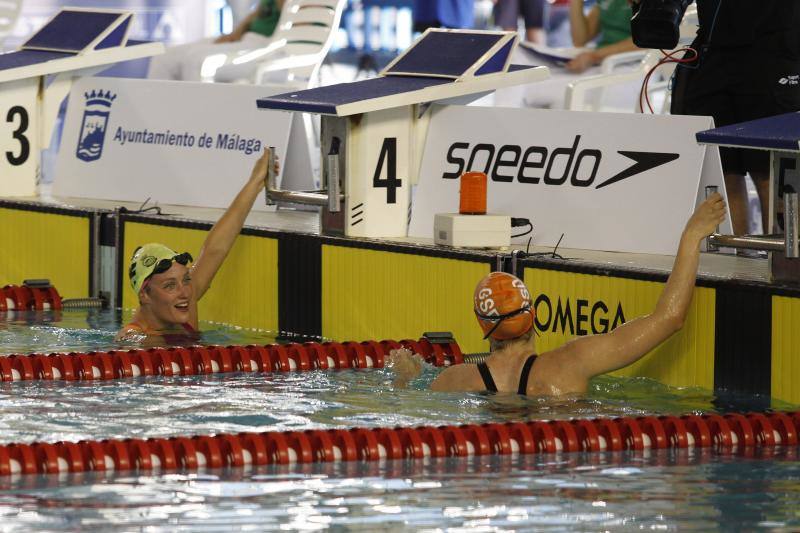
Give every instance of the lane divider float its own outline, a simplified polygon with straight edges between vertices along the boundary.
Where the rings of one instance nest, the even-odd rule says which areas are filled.
[[[364,428],[225,434],[186,437],[109,439],[67,442],[0,445],[0,476],[31,474],[53,474],[98,471],[132,471],[141,472],[208,469],[282,464],[407,459],[572,452],[630,451],[706,448],[722,454],[740,453],[746,455],[780,446],[797,446],[800,427],[800,412],[628,417],[609,419],[582,419],[476,424],[450,426],[403,428]]]
[[[5,286],[0,289],[0,312],[15,311],[29,311],[58,310],[62,309],[62,299],[55,287],[49,286],[30,286],[24,284],[20,286],[11,284]]]
[[[425,337],[419,340],[346,342],[302,343],[237,346],[197,346],[105,351],[40,354],[14,354],[0,357],[0,381],[61,380],[67,381],[110,380],[144,376],[181,376],[239,372],[274,372],[307,371],[321,369],[382,368],[391,349],[405,347],[420,355],[428,362],[437,366],[445,366],[463,363],[463,356],[457,343],[451,342],[446,344],[432,343]]]

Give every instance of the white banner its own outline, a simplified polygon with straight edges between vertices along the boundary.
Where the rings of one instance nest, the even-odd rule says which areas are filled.
[[[310,188],[314,186],[306,143],[297,144],[287,153],[291,125],[303,123],[289,113],[258,110],[255,103],[258,98],[287,91],[292,88],[105,78],[85,78],[73,84],[57,162],[53,191],[55,195],[141,202],[150,197],[152,202],[203,207],[226,207],[249,176],[253,165],[265,146],[274,146],[283,163],[284,179],[292,172],[303,174]],[[256,201],[256,209],[267,209],[262,201]],[[296,160],[294,165],[286,165],[288,157]]]
[[[716,185],[724,195],[722,171],[716,148],[699,146],[694,133],[714,127],[710,117],[668,116],[449,106],[434,108],[417,187],[415,192],[409,236],[432,238],[434,213],[458,212],[459,176],[469,170],[484,171],[488,176],[488,212],[530,219],[533,225],[533,245],[553,247],[564,233],[560,247],[641,253],[674,254],[683,228],[701,196],[701,171],[705,171],[702,185]],[[707,153],[710,160],[704,165]]]
[[[40,155],[39,139],[40,107],[38,99],[39,91],[39,78],[30,78],[24,80],[0,83],[0,196],[34,196],[36,192]]]

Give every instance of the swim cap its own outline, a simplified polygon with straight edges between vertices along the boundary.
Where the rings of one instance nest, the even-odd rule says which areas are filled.
[[[153,274],[163,272],[169,269],[174,260],[184,265],[193,260],[189,253],[178,254],[163,244],[155,243],[149,243],[137,248],[134,252],[130,262],[129,273],[130,282],[134,292],[138,294],[146,280]]]
[[[482,279],[477,285],[474,295],[474,312],[485,335],[484,339],[491,337],[497,340],[508,340],[522,336],[530,330],[534,323],[534,311],[531,305],[530,295],[523,281],[513,275],[502,272],[493,272]]]

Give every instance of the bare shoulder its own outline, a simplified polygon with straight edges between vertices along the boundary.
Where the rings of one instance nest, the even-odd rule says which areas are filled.
[[[440,373],[431,385],[431,390],[436,391],[448,392],[463,391],[468,392],[486,390],[475,365],[471,364],[461,364],[447,368]]]
[[[575,346],[571,341],[555,349],[545,352],[538,356],[532,368],[529,380],[528,389],[528,394],[536,394],[559,395],[586,392],[588,381],[585,370],[580,367],[580,358],[576,356]]]

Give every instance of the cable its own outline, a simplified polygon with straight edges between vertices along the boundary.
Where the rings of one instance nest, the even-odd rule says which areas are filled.
[[[516,235],[512,235],[511,238],[516,238],[523,237],[533,232],[533,227],[532,223],[526,220],[526,225],[528,226],[528,230],[522,233]],[[517,227],[515,226],[514,226],[512,221],[512,227]]]
[[[651,76],[658,67],[664,64],[671,63],[678,63],[676,68],[688,68],[697,69],[699,65],[700,54],[697,50],[691,47],[685,47],[676,50],[670,53],[660,50],[665,57],[663,58],[653,67],[646,73],[639,96],[640,112],[644,114],[643,94],[651,114],[654,113],[653,109],[649,101],[649,95],[647,91],[647,87]],[[711,42],[722,3],[722,0],[718,0],[708,36],[705,43],[701,47],[704,53],[711,44]],[[673,57],[676,53],[692,51],[694,56],[687,58],[677,59]],[[669,82],[669,88],[671,91],[675,73],[674,71]],[[689,65],[697,61],[696,65]]]
[[[529,251],[532,240],[533,237],[529,238],[526,248],[526,251],[522,254],[522,259],[529,257],[550,257],[556,259],[566,260],[566,258],[556,253],[559,246],[565,234],[562,233],[557,243],[552,252],[540,252],[530,253]]]
[[[643,80],[639,96],[639,102],[640,112],[644,114],[644,103],[646,102],[648,109],[652,115],[654,112],[649,97],[648,87],[650,79],[657,69],[662,66],[669,63],[685,64],[697,61],[699,57],[699,53],[694,48],[688,47],[684,47],[671,52],[661,51],[664,57],[657,62],[646,74]],[[676,55],[684,52],[691,52],[695,55],[687,58],[677,58]]]
[[[124,206],[119,208],[120,212],[124,213],[141,214],[145,214],[153,211],[156,215],[170,216],[173,214],[167,213],[163,213],[161,207],[156,204],[150,207],[144,208],[151,199],[149,196],[137,209],[133,210],[129,209]]]

